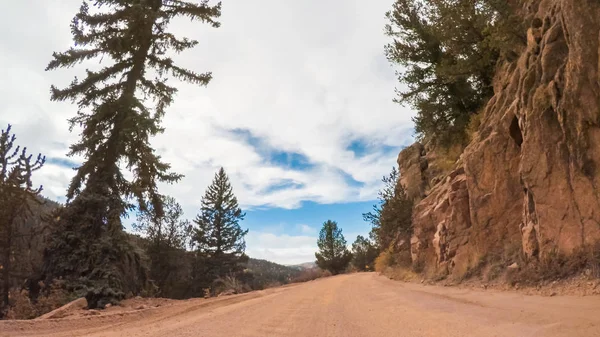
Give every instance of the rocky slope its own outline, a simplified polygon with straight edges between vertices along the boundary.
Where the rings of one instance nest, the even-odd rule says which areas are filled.
[[[412,261],[424,261],[429,274],[444,273],[461,277],[476,265],[486,255],[511,251],[518,252],[524,260],[537,260],[556,252],[567,255],[600,241],[600,83],[599,73],[600,63],[600,3],[596,0],[536,0],[527,2],[524,8],[533,22],[527,33],[527,45],[518,59],[499,66],[494,86],[495,95],[486,106],[480,128],[450,174],[441,178],[431,171],[425,146],[416,144],[404,150],[399,157],[402,181],[410,195],[418,199],[414,212],[414,234],[411,240]]]

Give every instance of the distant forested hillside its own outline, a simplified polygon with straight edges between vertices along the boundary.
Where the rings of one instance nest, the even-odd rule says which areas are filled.
[[[254,275],[250,285],[252,289],[263,289],[266,287],[290,283],[291,281],[301,273],[301,270],[297,268],[282,265],[264,260],[250,258],[247,264],[247,269]]]
[[[42,197],[36,202],[31,202],[31,214],[20,222],[18,238],[15,248],[15,255],[14,269],[11,274],[12,288],[28,287],[27,280],[36,280],[40,278],[44,247],[51,219],[52,212],[59,208],[60,204]],[[289,283],[297,277],[301,272],[300,268],[285,266],[265,260],[249,258],[245,266],[244,272],[238,275],[246,290],[257,290]],[[191,296],[192,270],[193,252],[182,250],[175,253],[177,262],[172,267],[162,289],[156,289],[157,295],[172,298],[185,298]],[[142,252],[146,250],[149,241],[137,234],[130,233],[128,236],[132,244]],[[151,265],[150,256],[144,256],[143,262]]]
[[[317,266],[315,262],[313,261],[309,262],[307,262],[299,264],[288,266],[295,269],[300,269],[300,270],[316,268]]]

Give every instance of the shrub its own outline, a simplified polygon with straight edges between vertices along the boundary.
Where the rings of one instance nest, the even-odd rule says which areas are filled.
[[[469,122],[466,128],[466,134],[468,143],[469,142],[473,140],[475,135],[478,131],[481,125],[483,117],[483,113],[481,112],[476,114],[471,115]]]
[[[411,255],[409,250],[404,249],[398,252],[395,251],[393,247],[390,246],[389,248],[381,252],[375,260],[375,271],[382,273],[389,267],[397,267],[410,268],[413,264]]]
[[[403,267],[399,267],[393,266],[395,267],[388,267],[384,273],[384,275],[388,277],[393,280],[406,281],[413,281],[418,279],[419,275],[411,269],[409,268]]]
[[[63,285],[59,280],[43,291],[41,296],[38,297],[37,302],[31,299],[27,290],[19,290],[13,289],[10,293],[10,306],[6,317],[9,319],[32,319],[42,315],[60,307],[75,299],[63,288]]]
[[[283,285],[284,284],[278,281],[273,281],[264,285],[264,289],[268,289],[271,288],[279,287]]]
[[[403,250],[399,252],[394,252],[393,248],[391,247],[381,252],[375,261],[375,270],[380,273],[394,280],[409,281],[417,279],[419,274],[422,270],[423,263],[422,260],[418,260],[412,263],[411,252],[407,250]]]
[[[456,166],[458,160],[463,152],[464,148],[463,144],[449,144],[451,145],[437,147],[435,151],[436,156],[433,160],[432,165],[437,167],[442,173],[448,173],[452,171]]]
[[[298,283],[310,281],[321,278],[328,277],[332,276],[332,273],[326,270],[322,270],[318,268],[309,268],[311,269],[306,269],[303,271],[297,276],[293,278],[291,282],[294,283]]]
[[[13,289],[9,293],[9,298],[10,306],[7,313],[6,318],[9,319],[32,319],[38,316],[38,311],[37,309],[29,297],[29,293],[25,290],[21,291]]]
[[[390,267],[394,264],[394,260],[392,250],[389,248],[380,253],[378,257],[375,260],[375,271],[379,273],[384,273],[388,267]]]
[[[219,278],[214,281],[214,289],[216,293],[225,293],[223,292],[238,294],[243,293],[249,291],[249,287],[235,277],[231,275],[229,275],[223,278]]]
[[[513,285],[517,283],[528,284],[533,284],[541,282],[568,278],[584,272],[586,276],[593,278],[600,278],[600,242],[592,246],[579,249],[568,255],[562,253],[557,250],[553,250],[543,256],[537,261],[531,261],[515,272],[507,273],[506,280],[509,284]]]

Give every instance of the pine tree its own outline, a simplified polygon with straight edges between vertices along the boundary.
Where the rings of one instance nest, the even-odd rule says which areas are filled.
[[[34,162],[32,156],[27,154],[27,149],[15,145],[16,136],[11,133],[11,124],[0,133],[0,254],[0,270],[2,274],[2,281],[0,289],[0,318],[9,304],[9,292],[11,284],[11,276],[13,269],[11,263],[14,259],[15,245],[19,229],[18,222],[31,213],[30,202],[39,202],[38,197],[43,187],[34,188],[31,180],[33,172],[38,170],[45,164],[45,157],[39,154]]]
[[[513,54],[524,41],[523,20],[516,15],[517,11],[515,3],[502,0],[396,0],[391,11],[387,13],[386,35],[392,38],[392,42],[385,46],[385,53],[390,62],[399,66],[398,79],[408,90],[397,91],[398,95],[396,102],[412,106],[418,112],[414,118],[415,128],[419,137],[426,141],[432,140],[434,144],[448,146],[452,144],[462,144],[466,138],[465,130],[473,115],[479,113],[483,105],[493,93],[492,82],[496,65],[500,57]]]
[[[373,205],[373,211],[363,214],[364,220],[372,223],[372,229],[370,235],[371,239],[375,242],[378,249],[383,251],[403,239],[408,240],[412,233],[412,215],[413,201],[408,197],[404,188],[399,182],[399,174],[395,166],[388,176],[383,177],[384,188],[379,193],[379,205]]]
[[[160,296],[167,297],[175,297],[175,293],[182,293],[186,289],[180,289],[176,291],[175,287],[182,287],[187,288],[183,275],[185,275],[188,268],[181,260],[185,260],[186,248],[190,240],[191,230],[191,225],[188,220],[182,219],[183,215],[183,210],[181,206],[173,197],[165,196],[163,201],[164,205],[163,217],[157,218],[152,210],[138,212],[137,221],[133,226],[136,231],[144,235],[146,242],[145,248],[147,255],[150,260],[150,277],[158,287],[160,292]]]
[[[85,79],[75,78],[69,86],[63,89],[51,86],[52,101],[72,101],[78,103],[78,114],[69,121],[72,129],[77,126],[82,127],[79,141],[71,146],[69,154],[82,156],[84,160],[71,182],[67,192],[67,205],[61,213],[45,255],[45,273],[49,280],[58,277],[64,277],[84,285],[72,285],[85,292],[91,308],[115,301],[123,297],[126,292],[139,293],[146,282],[146,273],[139,256],[122,231],[121,217],[135,208],[134,201],[142,212],[151,209],[159,219],[163,214],[163,203],[157,187],[159,182],[174,183],[183,176],[170,172],[170,165],[161,160],[149,143],[150,137],[163,132],[160,122],[178,89],[167,84],[168,76],[198,85],[207,85],[211,78],[211,73],[197,73],[177,66],[169,56],[169,52],[180,52],[195,46],[197,41],[186,38],[177,38],[167,30],[172,18],[183,17],[219,26],[215,20],[220,16],[221,3],[211,6],[204,0],[198,4],[177,0],[85,0],[71,24],[74,46],[65,52],[55,53],[46,70],[71,67],[88,60],[99,60],[108,64],[99,70],[86,70]],[[124,168],[133,173],[133,178],[129,181],[122,172]]]
[[[212,287],[215,280],[240,272],[243,268],[242,264],[247,261],[244,236],[248,233],[248,230],[243,230],[239,224],[245,215],[239,207],[237,199],[233,193],[233,189],[223,167],[216,174],[212,182],[201,201],[201,209],[195,220],[196,225],[194,239],[194,245],[197,253],[196,276],[196,286],[198,290]]]
[[[374,261],[378,254],[378,251],[373,243],[369,240],[360,235],[358,235],[355,241],[352,245],[352,264],[356,270],[360,271],[373,270]]]
[[[315,253],[316,259],[316,263],[321,269],[330,271],[334,275],[343,272],[348,266],[352,258],[351,254],[346,247],[346,241],[342,233],[342,229],[338,227],[337,223],[331,220],[327,220],[320,231],[319,238],[317,242],[319,252]]]

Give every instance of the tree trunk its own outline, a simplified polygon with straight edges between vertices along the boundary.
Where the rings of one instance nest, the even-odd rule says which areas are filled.
[[[3,285],[2,287],[3,291],[2,296],[2,306],[0,306],[0,312],[9,305],[10,276],[11,263],[10,259],[11,255],[11,234],[7,227],[6,246],[4,247],[2,269],[2,281]]]

